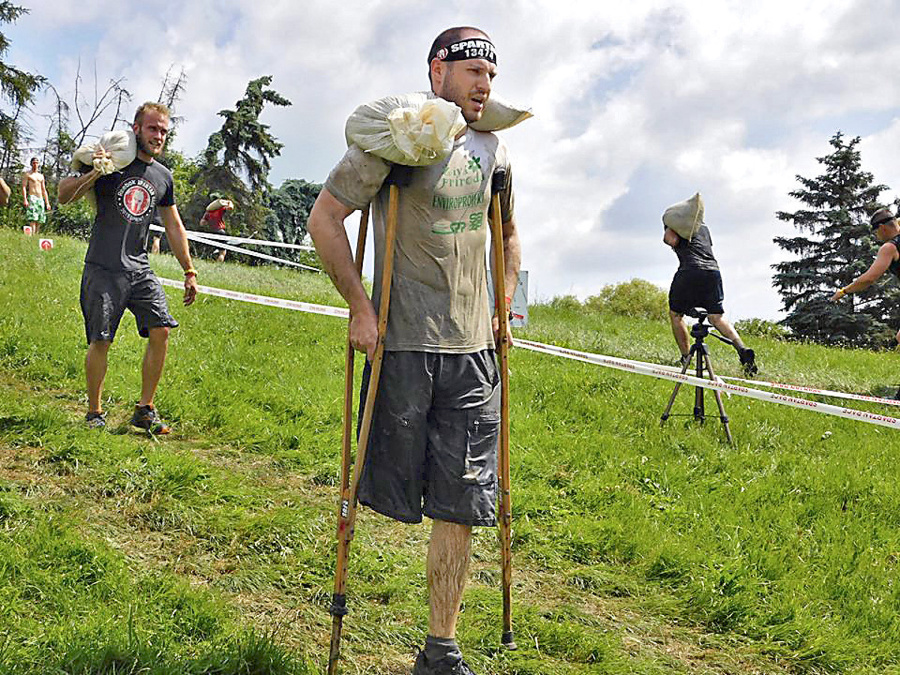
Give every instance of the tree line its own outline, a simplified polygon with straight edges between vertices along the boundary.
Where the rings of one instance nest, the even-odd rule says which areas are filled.
[[[259,118],[266,106],[290,106],[292,102],[271,88],[272,76],[266,75],[251,80],[233,108],[219,111],[223,125],[209,136],[205,150],[192,158],[177,150],[174,142],[183,119],[176,112],[188,82],[184,70],[174,73],[171,68],[162,81],[157,100],[172,110],[171,127],[166,149],[160,161],[173,172],[181,215],[188,229],[195,229],[213,195],[221,195],[235,202],[235,209],[228,221],[229,234],[297,244],[307,243],[306,220],[322,185],[291,177],[274,188],[268,180],[272,160],[280,155],[283,146]],[[45,76],[25,72],[5,62],[10,40],[0,31],[0,173],[14,191],[8,209],[0,211],[0,222],[18,227],[23,218],[19,187],[25,164],[31,156],[38,157],[52,203],[56,203],[58,181],[68,174],[73,151],[83,144],[111,129],[128,127],[134,102],[123,78],[112,79],[102,88],[96,71],[86,80],[80,63],[75,77],[74,92],[69,100]],[[58,232],[87,237],[94,215],[84,199],[74,203],[55,207],[49,227]],[[54,102],[52,112],[46,116],[47,134],[39,140],[27,114],[41,93],[52,95]],[[10,24],[29,11],[7,0],[0,0],[0,25]],[[313,265],[314,253],[282,249],[278,256]],[[200,255],[209,253],[201,246]]]

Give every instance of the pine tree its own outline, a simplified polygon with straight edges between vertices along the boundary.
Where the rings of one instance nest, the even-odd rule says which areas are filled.
[[[199,169],[194,178],[196,189],[190,201],[186,204],[183,215],[188,223],[197,223],[213,193],[221,194],[235,203],[235,211],[229,218],[229,228],[239,234],[256,234],[264,229],[269,209],[267,204],[269,188],[268,177],[271,159],[280,155],[282,145],[269,131],[269,126],[258,121],[266,103],[279,106],[288,106],[292,103],[269,87],[273,77],[265,76],[249,81],[243,98],[236,102],[234,110],[224,110],[217,113],[225,120],[220,130],[209,136],[207,146],[202,155]]]
[[[43,76],[26,72],[2,60],[10,46],[10,40],[0,31],[0,101],[11,104],[12,109],[8,110],[0,105],[0,145],[2,145],[2,164],[5,169],[11,158],[15,156],[21,128],[20,116],[22,109],[29,105],[37,92],[47,81]],[[12,24],[23,14],[28,13],[27,9],[17,6],[6,0],[0,0],[0,24]]]
[[[824,173],[814,178],[796,177],[802,187],[789,193],[806,207],[793,213],[777,211],[776,218],[793,224],[802,234],[794,237],[775,237],[774,242],[795,258],[774,265],[773,283],[781,295],[783,308],[789,315],[781,322],[790,328],[794,336],[828,344],[844,343],[859,346],[876,346],[884,343],[897,314],[897,302],[900,290],[884,278],[863,293],[850,295],[835,304],[827,300],[834,291],[849,284],[871,264],[880,244],[870,231],[869,216],[879,205],[879,196],[888,186],[874,183],[874,174],[862,171],[858,136],[846,143],[842,132],[837,132],[829,141],[834,151],[816,160],[824,167]]]

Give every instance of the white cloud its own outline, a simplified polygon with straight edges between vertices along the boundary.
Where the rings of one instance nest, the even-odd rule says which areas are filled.
[[[273,168],[273,181],[295,176],[320,181],[344,150],[343,121],[358,103],[389,93],[426,87],[425,55],[434,35],[450,24],[476,24],[489,31],[498,47],[500,74],[494,86],[506,98],[534,106],[535,118],[504,134],[514,159],[518,218],[531,285],[545,298],[559,293],[594,294],[602,285],[639,276],[666,286],[676,264],[660,241],[660,215],[666,206],[698,190],[703,192],[733,316],[776,316],[780,303],[770,287],[770,264],[781,256],[771,237],[787,231],[774,212],[799,206],[786,194],[796,186],[794,175],[817,175],[815,158],[829,152],[828,139],[839,127],[849,136],[863,135],[863,165],[892,187],[900,185],[893,149],[900,140],[900,83],[894,73],[900,50],[895,40],[875,38],[900,20],[900,7],[889,0],[640,1],[628,3],[565,3],[536,0],[497,2],[323,2],[207,0],[149,5],[102,0],[74,3],[34,0],[31,13],[8,32],[13,44],[9,61],[45,73],[68,91],[79,57],[83,68],[97,65],[101,80],[124,76],[136,99],[154,98],[170,64],[183,64],[190,80],[177,112],[187,118],[176,143],[193,154],[222,122],[215,113],[234,104],[251,78],[273,74],[273,87],[294,102],[289,109],[267,109],[263,119],[286,146]]]

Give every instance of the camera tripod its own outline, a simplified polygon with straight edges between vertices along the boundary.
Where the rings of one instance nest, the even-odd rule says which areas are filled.
[[[710,327],[705,323],[708,313],[704,310],[696,309],[695,313],[698,320],[691,328],[691,335],[694,339],[687,358],[683,360],[681,374],[685,375],[696,357],[695,377],[714,380],[715,375],[710,358],[708,348],[704,340],[710,335],[727,344],[733,346],[733,342],[727,338],[710,331]],[[695,386],[695,401],[692,416],[702,424],[705,422],[704,387]],[[718,417],[722,422],[728,442],[734,444],[720,391],[713,390],[719,413]],[[671,410],[682,384],[678,382],[661,417],[661,427],[671,415]],[[705,372],[709,372],[709,378],[705,377]],[[689,416],[685,415],[674,414],[674,416]]]

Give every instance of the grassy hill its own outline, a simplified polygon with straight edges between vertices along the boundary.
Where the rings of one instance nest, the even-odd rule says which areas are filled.
[[[59,236],[52,252],[14,231],[0,229],[0,673],[323,673],[328,645],[340,448],[344,321],[202,296],[192,308],[182,308],[177,291],[166,290],[178,321],[156,403],[177,433],[157,440],[131,432],[126,423],[139,390],[139,363],[143,347],[127,315],[111,353],[105,393],[111,428],[102,434],[82,428],[84,333],[77,301],[84,243]],[[475,537],[473,579],[466,593],[459,640],[477,672],[504,675],[766,673],[900,673],[900,487],[900,435],[896,431],[733,396],[725,400],[737,446],[726,446],[717,420],[703,427],[677,418],[658,426],[671,384],[515,349],[511,357],[516,653],[500,652],[499,552],[495,530],[480,530]],[[429,526],[403,526],[362,510],[351,555],[342,673],[408,673],[427,626],[424,554]],[[677,354],[666,324],[549,306],[532,306],[527,338],[618,356],[670,364]],[[881,393],[900,378],[900,356],[749,339],[768,378],[864,393]],[[324,276],[199,261],[202,284],[327,304],[342,304]],[[714,342],[711,356],[721,374],[739,374],[732,350]],[[178,279],[176,261],[166,255],[152,260],[159,274]],[[693,394],[685,390],[675,412],[688,412]]]

